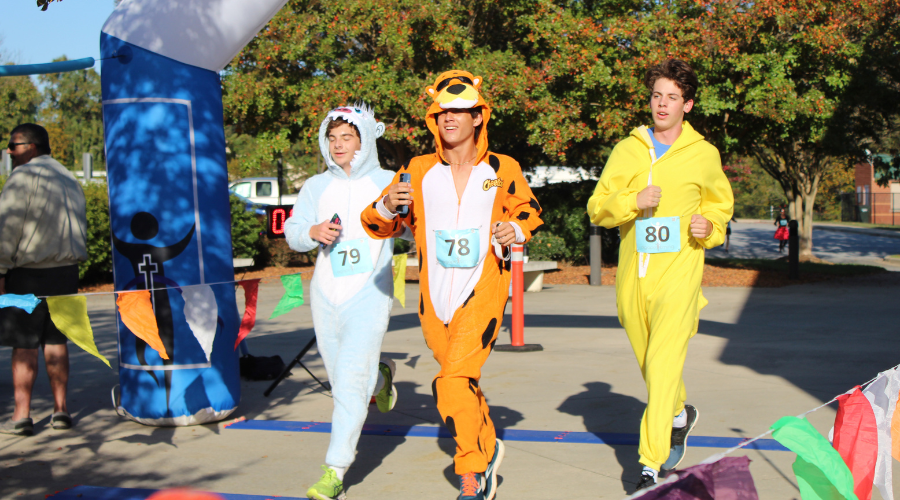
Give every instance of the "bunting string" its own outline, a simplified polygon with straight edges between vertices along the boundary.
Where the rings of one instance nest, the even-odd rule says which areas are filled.
[[[765,432],[751,439],[744,441],[733,447],[723,452],[711,456],[699,463],[701,464],[707,464],[715,462],[734,452],[747,446],[773,433],[775,429],[770,429]],[[819,410],[835,402],[843,395],[852,393],[856,390],[856,386],[846,392],[836,396],[827,402],[821,405],[796,416],[798,418],[803,418],[807,415]],[[888,372],[899,367],[900,363],[892,368],[881,372],[873,378],[859,386],[865,388],[882,377]]]

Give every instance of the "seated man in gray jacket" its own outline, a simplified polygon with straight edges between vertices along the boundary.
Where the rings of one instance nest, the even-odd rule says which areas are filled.
[[[0,193],[0,293],[29,294],[44,296],[73,294],[78,292],[78,262],[86,260],[86,203],[82,188],[72,173],[51,157],[48,133],[43,127],[33,124],[22,124],[13,129],[8,149],[14,168]],[[0,433],[28,436],[33,433],[33,422],[30,417],[31,395],[38,369],[38,348],[42,346],[54,401],[54,412],[51,417],[51,426],[56,429],[72,428],[72,420],[65,405],[69,367],[67,339],[51,321],[46,301],[42,301],[31,314],[14,307],[0,309],[0,345],[13,347],[12,364],[15,404],[13,418],[0,424]]]

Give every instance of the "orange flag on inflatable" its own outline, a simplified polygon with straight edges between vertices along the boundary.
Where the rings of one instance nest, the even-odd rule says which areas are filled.
[[[149,346],[158,352],[161,358],[170,359],[159,335],[158,327],[152,307],[149,291],[137,291],[135,292],[118,293],[116,301],[122,321],[129,330],[135,335],[146,342]]]

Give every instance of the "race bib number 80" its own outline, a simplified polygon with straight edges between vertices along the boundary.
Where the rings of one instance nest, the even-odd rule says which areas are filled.
[[[678,252],[681,248],[680,235],[680,217],[657,217],[653,218],[637,219],[635,223],[635,228],[637,252],[649,254]]]
[[[334,277],[343,277],[372,271],[374,268],[371,257],[369,245],[367,238],[361,238],[336,244],[331,250],[330,255],[330,261]]]
[[[436,256],[439,263],[446,268],[465,268],[474,267],[478,264],[480,253],[480,233],[478,228],[459,230],[435,230]]]

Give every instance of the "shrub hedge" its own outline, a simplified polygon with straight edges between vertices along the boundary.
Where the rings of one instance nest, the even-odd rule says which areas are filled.
[[[541,217],[545,225],[532,239],[528,245],[528,253],[530,260],[559,260],[566,261],[574,265],[588,265],[590,248],[589,235],[590,222],[587,213],[587,203],[596,185],[596,181],[587,180],[578,182],[550,184],[532,189],[542,209]],[[601,227],[602,241],[602,258],[605,263],[613,263],[617,261],[619,240],[618,229],[608,230]]]

